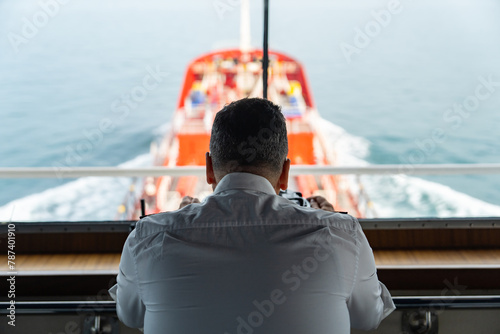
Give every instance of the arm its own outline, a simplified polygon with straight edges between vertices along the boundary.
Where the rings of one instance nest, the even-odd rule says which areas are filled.
[[[117,284],[110,289],[110,293],[116,301],[116,308],[119,319],[126,325],[133,328],[143,328],[144,326],[145,307],[140,296],[138,282],[137,271],[134,259],[130,248],[135,236],[135,230],[129,236],[126,241],[123,249],[119,267],[119,272],[117,278]]]
[[[378,281],[373,253],[371,248],[357,220],[358,230],[358,237],[360,249],[358,257],[358,266],[356,278],[351,295],[347,303],[350,315],[351,327],[359,329],[368,330],[377,328],[382,320],[390,314],[395,308],[392,298],[385,285]]]

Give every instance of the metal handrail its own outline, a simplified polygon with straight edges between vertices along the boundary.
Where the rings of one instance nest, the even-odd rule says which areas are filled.
[[[500,217],[478,217],[456,218],[427,218],[358,218],[363,230],[394,230],[417,229],[479,229],[483,228],[492,229],[500,229]],[[135,220],[111,221],[56,221],[34,222],[0,222],[0,233],[6,233],[9,224],[15,225],[16,233],[27,234],[50,233],[118,233],[129,232],[136,222]]]
[[[0,168],[0,178],[73,178],[90,176],[99,177],[133,177],[156,176],[201,176],[205,175],[205,166],[164,167],[159,166],[155,167],[137,167],[133,168],[127,167],[27,167],[6,167]],[[356,175],[382,175],[386,174],[427,175],[480,174],[500,174],[500,163],[487,163],[483,164],[433,164],[411,165],[378,165],[356,166],[327,166],[293,165],[290,171],[290,175],[299,175],[303,174],[320,175],[330,174],[335,175],[347,174]]]
[[[480,296],[481,295],[470,296],[441,296],[416,296],[392,297],[397,309],[403,309],[428,308],[436,310],[437,309],[475,309],[496,308],[500,309],[500,295]]]
[[[441,310],[446,309],[500,309],[500,296],[496,295],[482,296],[474,295],[476,296],[440,296],[392,297],[392,298],[397,309],[437,309]],[[91,313],[116,313],[116,305],[114,301],[15,301],[16,314],[61,314],[76,313],[80,314]],[[0,302],[0,314],[7,314],[10,302]]]

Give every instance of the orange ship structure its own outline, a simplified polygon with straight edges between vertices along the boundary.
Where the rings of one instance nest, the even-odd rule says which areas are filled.
[[[263,89],[262,70],[263,50],[253,50],[229,49],[205,54],[194,60],[188,65],[184,81],[170,129],[159,146],[153,150],[156,165],[169,167],[192,166],[205,166],[205,153],[209,151],[209,144],[211,128],[216,113],[230,102],[246,97],[261,97]],[[287,123],[289,150],[288,157],[293,165],[326,166],[335,166],[336,162],[335,154],[330,143],[319,127],[319,122],[324,121],[317,112],[309,84],[302,65],[294,59],[282,53],[269,51],[268,85],[268,99],[281,106]],[[187,196],[197,197],[201,200],[212,192],[204,178],[197,176],[164,176],[146,178],[140,198],[144,198],[146,203],[146,214],[150,214],[177,209],[182,197]],[[308,175],[292,175],[288,188],[300,192],[303,197],[320,195],[328,199],[338,211],[346,211],[358,217],[366,217],[370,202],[361,193],[354,194],[341,175]],[[136,195],[131,208],[121,207],[121,218],[136,219],[141,215],[139,200]]]
[[[263,49],[251,49],[249,0],[242,0],[241,5],[240,47],[207,53],[195,59],[188,65],[175,112],[171,123],[171,127],[160,144],[152,147],[155,165],[170,167],[205,166],[205,153],[209,151],[209,145],[212,123],[217,112],[233,101],[247,97],[263,97]],[[310,87],[303,66],[296,60],[280,52],[268,51],[267,84],[267,98],[282,107],[287,124],[289,150],[288,157],[291,161],[293,174],[293,166],[335,166],[337,158],[334,146],[322,129],[322,125],[326,122],[317,112]],[[120,206],[118,219],[136,219],[140,217],[142,210],[140,199],[145,199],[145,214],[150,214],[178,209],[182,197],[187,196],[196,197],[202,200],[212,192],[204,177],[194,176],[163,176],[146,178],[141,191],[132,186],[124,204]],[[376,216],[358,178],[355,183],[347,182],[347,178],[338,175],[294,174],[289,181],[289,190],[300,192],[303,197],[319,195],[324,197],[332,203],[337,211],[346,211],[359,218]]]

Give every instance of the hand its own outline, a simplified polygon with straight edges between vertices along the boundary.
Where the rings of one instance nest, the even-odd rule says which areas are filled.
[[[200,203],[199,199],[188,196],[184,196],[180,204],[179,209],[180,209],[190,204],[195,203]]]
[[[327,201],[324,197],[320,196],[312,196],[307,198],[307,199],[310,203],[312,208],[321,209],[326,211],[335,212],[334,209],[333,205]]]

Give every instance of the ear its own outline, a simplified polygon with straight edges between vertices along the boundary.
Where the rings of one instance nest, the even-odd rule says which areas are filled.
[[[216,181],[213,168],[212,161],[211,157],[209,152],[206,152],[206,180],[208,184],[213,185],[217,182]]]
[[[281,174],[279,178],[279,188],[283,190],[285,190],[288,188],[288,184],[289,172],[291,163],[290,159],[286,159],[284,163],[283,162],[283,166]]]

